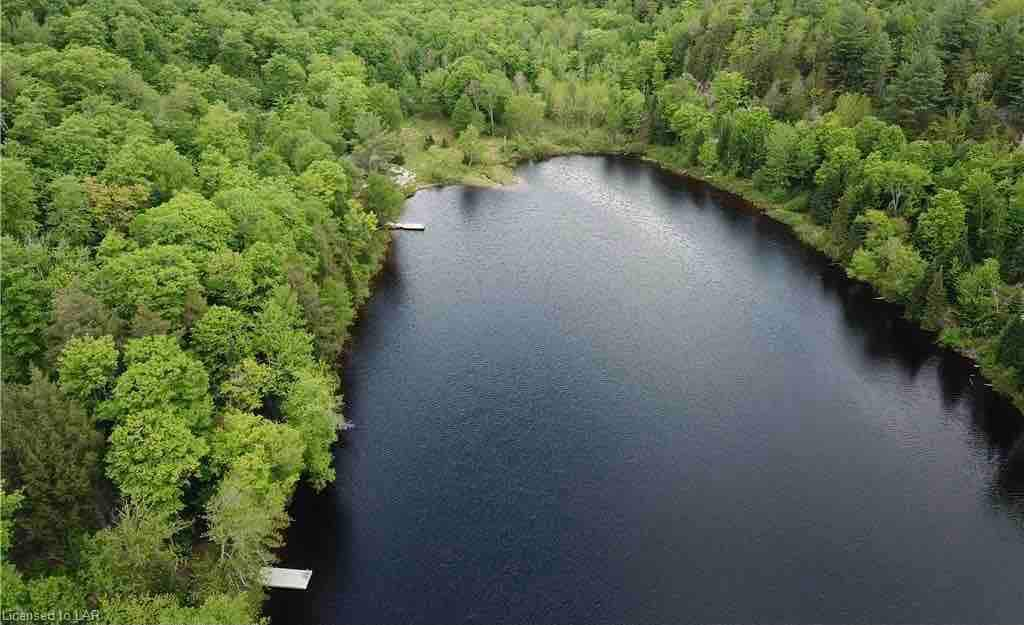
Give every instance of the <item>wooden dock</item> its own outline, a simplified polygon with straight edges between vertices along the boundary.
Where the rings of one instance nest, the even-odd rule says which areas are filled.
[[[306,590],[310,579],[312,575],[312,570],[291,569],[274,567],[265,567],[261,569],[263,585],[268,587],[301,590]]]
[[[425,224],[413,223],[396,223],[390,222],[385,224],[386,227],[392,230],[424,231],[426,227]]]

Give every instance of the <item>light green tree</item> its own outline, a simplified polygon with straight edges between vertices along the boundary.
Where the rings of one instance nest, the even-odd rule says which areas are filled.
[[[350,183],[349,178],[341,164],[334,160],[322,160],[311,163],[297,180],[299,189],[303,192],[322,201],[336,214],[340,214],[346,204],[350,190]],[[369,140],[373,141],[372,133],[384,131],[376,126],[368,130],[367,134]],[[381,155],[367,154],[363,158],[370,159],[379,159]],[[370,146],[367,151],[371,151],[378,146]]]
[[[529,136],[535,134],[543,123],[545,112],[545,104],[543,100],[535,95],[529,94],[517,94],[509,97],[506,103],[504,119],[507,126],[514,133]]]
[[[119,353],[111,335],[95,337],[85,336],[72,338],[66,343],[59,359],[60,387],[65,394],[76,399],[84,405],[90,406],[106,396],[112,388],[118,365]]]
[[[942,189],[934,197],[929,207],[920,217],[917,228],[917,236],[926,252],[934,259],[948,259],[961,243],[966,233],[966,209],[957,191]]]
[[[956,278],[956,299],[959,316],[965,326],[983,334],[992,332],[1002,327],[1003,313],[1001,302],[1001,292],[1004,286],[1000,272],[1000,266],[998,260],[990,258],[980,264],[974,266]]]
[[[330,450],[332,444],[336,441],[338,431],[344,421],[339,409],[340,399],[337,395],[337,384],[332,375],[323,366],[306,368],[298,372],[295,381],[282,406],[282,411],[289,425],[299,431],[305,444],[304,466],[307,479],[314,488],[321,489],[334,479],[335,473],[331,465],[332,456]]]
[[[731,112],[745,105],[747,101],[750,83],[743,75],[732,71],[720,71],[715,76],[711,85],[711,91],[716,111],[723,113]]]
[[[31,169],[28,163],[18,159],[4,157],[0,159],[0,177],[4,181],[0,190],[0,204],[2,204],[2,217],[3,233],[14,236],[21,236],[35,233],[40,226],[36,220],[38,215],[37,194]]]
[[[225,379],[231,370],[245,359],[253,355],[252,321],[247,315],[240,311],[220,305],[215,305],[210,307],[194,326],[191,335],[190,347],[202,362],[215,384]]]
[[[121,417],[111,433],[106,457],[108,477],[116,484],[122,494],[162,517],[171,518],[178,514],[185,505],[182,497],[186,484],[199,473],[202,460],[207,452],[206,442],[191,432],[188,417],[168,403],[156,408],[147,408],[131,412]]]
[[[459,134],[457,141],[457,147],[462,151],[464,162],[471,166],[481,161],[483,156],[483,145],[480,138],[480,130],[475,126],[471,125]]]
[[[115,525],[99,530],[84,546],[85,581],[90,591],[101,597],[125,596],[129,597],[153,593],[171,593],[178,588],[177,572],[181,559],[172,537],[184,526],[180,521],[160,514],[138,502],[129,500],[122,503]]]

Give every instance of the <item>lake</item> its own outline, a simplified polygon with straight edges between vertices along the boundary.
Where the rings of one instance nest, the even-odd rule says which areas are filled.
[[[735,198],[635,159],[575,155],[522,166],[520,184],[500,189],[453,187],[421,191],[408,201],[402,220],[427,223],[426,232],[396,232],[392,253],[358,326],[344,373],[345,413],[354,425],[335,452],[338,481],[320,493],[298,490],[281,566],[315,570],[308,591],[274,591],[267,608],[274,624],[738,622],[1024,622],[1024,418],[990,390],[969,361],[931,344],[933,339],[774,222]]]

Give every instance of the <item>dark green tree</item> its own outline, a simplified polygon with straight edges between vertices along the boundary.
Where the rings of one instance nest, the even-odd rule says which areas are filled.
[[[890,115],[895,119],[918,131],[926,128],[932,117],[942,111],[942,107],[946,100],[945,82],[946,78],[940,58],[934,49],[922,49],[913,51],[908,59],[901,63],[888,89],[887,96]]]
[[[21,489],[26,498],[18,523],[24,534],[22,546],[26,553],[52,563],[62,563],[76,534],[97,528],[102,518],[100,482],[103,438],[82,406],[65,395],[36,368],[28,385],[6,384],[3,390],[3,441],[6,477]]]
[[[927,292],[921,324],[924,328],[931,331],[937,331],[942,329],[945,323],[946,313],[948,306],[948,292],[944,282],[944,273],[941,267],[933,275],[932,280]]]
[[[1004,330],[1000,338],[998,350],[999,361],[1006,366],[1015,368],[1019,380],[1024,384],[1024,318],[1017,314],[1010,322]]]

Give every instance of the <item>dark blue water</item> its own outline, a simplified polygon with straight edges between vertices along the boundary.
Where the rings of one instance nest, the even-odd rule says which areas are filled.
[[[988,390],[967,361],[934,348],[929,339],[774,223],[722,194],[630,159],[571,156],[521,168],[522,183],[500,191],[454,187],[420,192],[408,204],[403,219],[429,224],[425,233],[397,233],[391,258],[363,317],[345,372],[346,414],[355,425],[335,454],[338,482],[320,494],[299,490],[282,565],[315,570],[308,592],[274,591],[269,607],[274,624],[347,623],[962,622],[1024,622],[1024,420]]]

